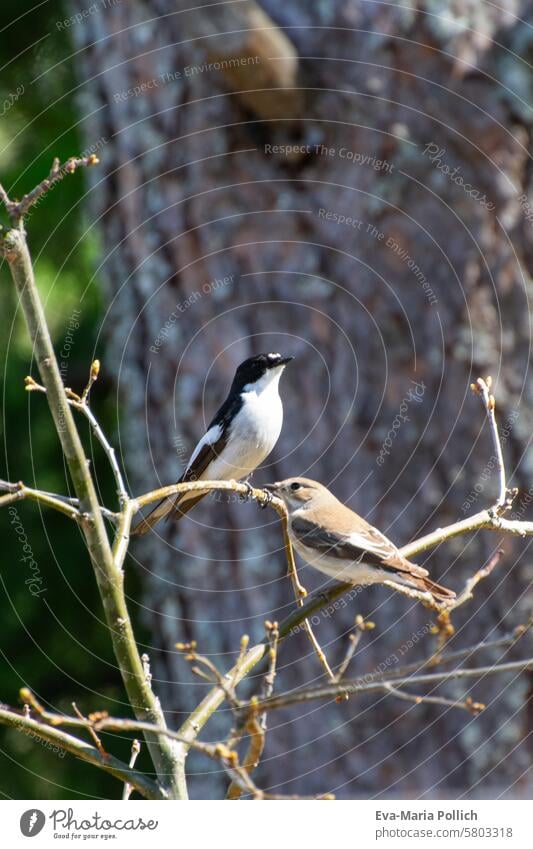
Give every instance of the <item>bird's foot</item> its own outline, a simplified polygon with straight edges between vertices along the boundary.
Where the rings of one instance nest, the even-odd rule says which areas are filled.
[[[270,505],[273,499],[272,493],[267,490],[263,490],[263,492],[264,498],[260,501],[258,501],[259,506],[261,509],[265,509],[266,507]]]
[[[252,499],[253,494],[254,490],[252,486],[248,480],[244,481],[244,485],[246,488],[246,493],[239,493],[239,500],[244,503],[245,502]]]

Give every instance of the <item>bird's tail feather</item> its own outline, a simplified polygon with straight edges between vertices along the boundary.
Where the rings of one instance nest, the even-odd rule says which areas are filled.
[[[176,522],[180,520],[183,516],[203,498],[206,496],[206,491],[190,497],[185,500],[181,499],[174,502],[174,511],[168,514],[167,519],[170,519]]]
[[[149,532],[159,521],[165,518],[175,521],[179,521],[192,507],[207,494],[204,492],[184,499],[183,495],[172,496],[161,500],[152,510],[147,516],[143,517],[131,532],[131,535],[135,535],[142,536]]]
[[[144,517],[140,521],[131,531],[131,535],[135,535],[142,536],[149,532],[156,524],[173,510],[175,502],[175,496],[171,497],[165,498],[158,502],[154,508]]]
[[[416,583],[418,588],[424,591],[431,593],[436,600],[441,601],[450,601],[456,597],[456,593],[453,591],[433,581],[428,577],[421,577]]]

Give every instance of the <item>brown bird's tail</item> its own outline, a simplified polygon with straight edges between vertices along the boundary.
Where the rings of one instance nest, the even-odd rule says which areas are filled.
[[[431,593],[435,599],[439,601],[450,601],[456,597],[455,592],[431,580],[426,569],[408,560],[397,550],[395,554],[381,561],[381,566],[385,568],[393,576],[391,580],[402,583],[405,586],[424,592]]]
[[[173,496],[163,499],[144,517],[139,521],[135,528],[131,531],[130,535],[135,535],[142,536],[149,532],[158,522],[166,517],[175,521],[179,521],[198,501],[205,497],[206,492],[184,499],[182,495]]]
[[[428,577],[422,577],[416,581],[416,588],[431,593],[437,601],[450,601],[456,597],[456,593],[453,591],[433,581]]]

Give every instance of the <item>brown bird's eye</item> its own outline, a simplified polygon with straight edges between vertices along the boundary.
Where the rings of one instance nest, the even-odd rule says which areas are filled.
[[[300,483],[294,482],[290,485],[290,489],[293,491],[296,491],[301,488],[299,487],[302,485],[298,484]]]

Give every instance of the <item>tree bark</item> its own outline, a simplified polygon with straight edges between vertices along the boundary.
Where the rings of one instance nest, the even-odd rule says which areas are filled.
[[[90,209],[102,241],[101,275],[108,307],[100,328],[117,382],[120,444],[134,493],[176,481],[202,429],[225,395],[237,363],[256,350],[281,350],[297,355],[281,381],[286,420],[278,446],[254,484],[298,473],[314,476],[399,543],[489,505],[498,486],[483,411],[468,386],[478,375],[493,375],[510,483],[523,489],[514,508],[530,518],[532,457],[526,454],[533,428],[533,393],[530,378],[531,225],[524,196],[531,192],[531,36],[522,21],[532,12],[532,2],[472,3],[457,16],[453,3],[413,5],[264,1],[263,10],[277,24],[299,91],[279,83],[279,67],[266,51],[229,43],[225,33],[202,35],[208,9],[187,12],[167,0],[112,5],[73,28],[80,81],[79,101],[86,145],[99,143],[100,173],[91,175]],[[335,792],[339,797],[378,796],[526,795],[527,678],[526,674],[502,682],[474,685],[472,692],[488,709],[476,719],[436,706],[413,706],[387,696],[364,696],[345,703],[293,707],[271,717],[266,753],[256,777],[260,787],[284,793]],[[208,498],[178,525],[162,524],[151,537],[135,544],[127,569],[143,569],[145,590],[130,604],[148,625],[155,687],[174,725],[197,703],[206,688],[190,681],[173,643],[192,638],[218,663],[229,668],[244,631],[259,639],[264,620],[285,616],[292,604],[278,525],[255,507]],[[356,612],[377,622],[352,661],[354,675],[415,659],[431,637],[426,609],[374,587],[329,615],[318,617],[315,630],[332,663],[340,663]],[[506,540],[504,562],[457,617],[456,646],[502,633],[525,618],[531,569],[524,542]],[[436,579],[456,589],[499,543],[482,531],[469,541],[459,538],[420,561]],[[301,633],[284,643],[280,655],[279,688],[316,682],[322,672]],[[193,760],[192,797],[222,796],[224,778]],[[232,57],[259,56],[236,81],[219,62]],[[285,109],[267,112],[273,96],[254,98],[254,88],[279,88]],[[300,576],[309,589],[321,586],[321,576],[303,567]],[[212,740],[230,720],[226,711],[207,727]]]

